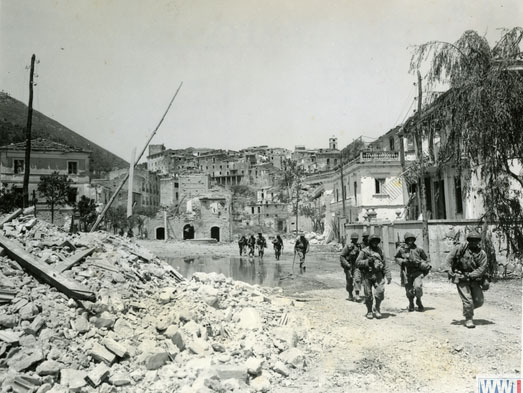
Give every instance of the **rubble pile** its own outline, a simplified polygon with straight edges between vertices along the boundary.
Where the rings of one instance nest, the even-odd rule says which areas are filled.
[[[92,301],[73,299],[49,285],[39,281],[2,253],[0,260],[0,383],[2,392],[157,392],[161,391],[198,392],[264,392],[291,385],[307,365],[307,322],[293,312],[294,301],[280,296],[281,289],[264,288],[234,281],[221,274],[197,273],[187,282],[170,266],[127,239],[101,232],[69,235],[48,224],[29,217],[23,217],[4,225],[5,236],[20,243],[24,250],[45,263],[54,271],[87,287],[97,297]],[[92,248],[93,252],[75,265],[59,273],[71,256]]]

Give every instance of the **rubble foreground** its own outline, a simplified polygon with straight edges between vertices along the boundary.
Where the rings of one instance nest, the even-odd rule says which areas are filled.
[[[236,281],[216,273],[197,273],[188,281],[166,263],[128,239],[102,232],[69,234],[52,225],[29,216],[23,216],[4,224],[5,239],[21,248],[29,256],[46,265],[53,279],[61,278],[85,288],[69,296],[33,275],[2,251],[0,258],[0,381],[2,392],[157,392],[161,391],[198,392],[257,392],[276,391],[279,386],[290,386],[307,367],[311,348],[306,318],[295,312],[293,300],[282,296],[282,288],[267,288]]]

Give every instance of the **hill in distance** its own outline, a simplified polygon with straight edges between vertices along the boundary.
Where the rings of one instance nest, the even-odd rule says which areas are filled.
[[[32,126],[32,139],[43,138],[59,143],[89,151],[91,152],[90,159],[90,168],[92,174],[98,174],[116,169],[125,168],[129,166],[128,162],[66,127],[54,120],[33,109]],[[9,95],[1,91],[0,96],[0,145],[6,145],[12,143],[25,142],[25,129],[27,122],[27,105],[9,96]]]

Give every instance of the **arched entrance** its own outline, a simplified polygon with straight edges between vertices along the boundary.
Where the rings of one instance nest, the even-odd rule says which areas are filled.
[[[183,228],[183,239],[186,240],[190,239],[194,239],[194,227],[190,224],[186,224]]]
[[[216,227],[211,227],[211,238],[216,239],[219,243],[220,239],[220,228],[215,226]]]
[[[156,228],[156,239],[159,240],[164,240],[165,238],[165,231],[164,227],[160,227]]]

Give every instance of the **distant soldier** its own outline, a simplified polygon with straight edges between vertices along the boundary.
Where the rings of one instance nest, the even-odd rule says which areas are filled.
[[[281,239],[280,235],[277,235],[275,239],[273,241],[273,247],[275,252],[275,256],[276,260],[279,260],[283,249],[284,247],[282,237]]]
[[[456,286],[463,305],[463,314],[465,318],[465,326],[468,328],[476,328],[473,321],[474,309],[481,307],[484,301],[482,285],[485,285],[487,266],[487,256],[484,250],[480,247],[481,236],[477,231],[472,231],[466,236],[467,243],[456,246],[449,254],[446,259],[446,266],[445,270],[448,272],[449,278]]]
[[[360,247],[361,249],[365,248],[369,246],[369,233],[366,231],[368,230],[364,230],[362,234],[362,242],[360,243]]]
[[[376,235],[371,235],[369,242],[369,246],[361,250],[356,261],[356,266],[360,269],[363,279],[363,284],[365,296],[365,302],[367,309],[366,317],[371,320],[374,315],[378,320],[382,317],[380,309],[380,305],[384,298],[385,284],[385,279],[389,285],[391,281],[391,275],[390,268],[384,258],[383,253],[379,245],[381,238]],[[374,308],[373,306],[374,299]]]
[[[355,263],[361,249],[358,243],[359,235],[356,233],[351,233],[351,243],[347,244],[343,249],[340,256],[340,261],[341,265],[344,270],[346,278],[346,289],[349,295],[348,298],[349,301],[359,301],[359,293],[361,285],[361,273]],[[355,298],[353,295],[353,288],[355,291]]]
[[[258,233],[258,237],[256,240],[256,244],[258,252],[259,257],[262,258],[263,258],[264,254],[264,248],[267,248],[267,243],[265,237],[261,234],[263,233]]]
[[[239,249],[239,253],[241,257],[243,253],[245,250],[246,245],[247,247],[247,240],[245,236],[243,235],[242,235],[238,242]]]
[[[304,266],[306,254],[308,253],[309,249],[309,243],[308,241],[303,234],[300,234],[300,236],[296,241],[294,248],[294,253],[296,257],[296,253],[297,254],[299,258],[300,268],[301,269],[305,271],[306,267]]]
[[[251,234],[250,238],[247,241],[247,245],[249,249],[249,256],[254,256],[256,241],[255,237]]]
[[[404,236],[405,243],[401,243],[397,249],[395,255],[395,260],[401,267],[402,280],[405,284],[406,295],[409,301],[408,312],[414,311],[414,298],[416,298],[416,304],[420,312],[424,311],[424,307],[421,300],[423,294],[422,285],[422,278],[430,272],[431,266],[427,262],[428,258],[424,250],[415,244],[416,238],[412,233],[407,232]]]

